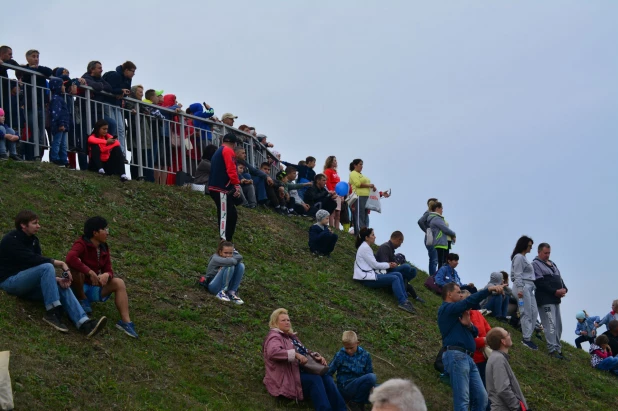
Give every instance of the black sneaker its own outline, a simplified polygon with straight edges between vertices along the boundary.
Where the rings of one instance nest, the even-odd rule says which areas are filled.
[[[5,154],[4,155],[0,155],[0,161],[4,161],[8,160],[9,157]]]
[[[531,341],[527,340],[522,340],[522,344],[527,347],[533,350],[538,350],[538,346]]]
[[[549,356],[553,358],[565,361],[569,361],[568,360],[561,352],[554,351],[549,353]]]
[[[425,300],[420,297],[416,297],[416,299],[415,300],[420,303],[425,304],[426,302]]]
[[[88,320],[81,325],[79,329],[82,333],[86,335],[87,339],[95,335],[104,328],[105,324],[106,324],[107,318],[104,316],[99,319],[92,319]]]
[[[399,308],[409,313],[414,314],[417,312],[411,302],[407,301],[405,303],[398,305]]]
[[[365,411],[365,406],[364,404],[351,401],[350,400],[347,404],[349,408],[350,411]]]
[[[43,320],[49,324],[57,330],[61,332],[68,333],[68,328],[62,321],[62,316],[63,310],[61,306],[57,306],[47,311],[43,319]]]
[[[14,161],[20,162],[24,160],[19,156],[17,154],[13,154],[9,156],[10,159]]]

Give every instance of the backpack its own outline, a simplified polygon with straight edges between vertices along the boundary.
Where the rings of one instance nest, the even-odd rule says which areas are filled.
[[[426,246],[433,246],[434,244],[433,232],[431,228],[429,226],[426,230],[426,241],[425,239]]]

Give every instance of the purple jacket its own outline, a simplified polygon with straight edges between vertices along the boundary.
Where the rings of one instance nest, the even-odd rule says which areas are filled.
[[[303,400],[303,392],[300,377],[299,365],[295,357],[296,352],[289,336],[275,327],[268,332],[263,344],[263,352],[265,367],[265,376],[263,382],[268,392],[273,396],[282,396],[293,399],[299,400]]]

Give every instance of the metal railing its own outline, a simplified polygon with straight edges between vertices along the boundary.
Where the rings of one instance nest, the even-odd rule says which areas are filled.
[[[152,104],[129,97],[120,98],[107,92],[97,92],[87,85],[78,85],[78,94],[72,95],[68,89],[63,95],[70,114],[68,149],[87,154],[87,140],[97,120],[104,119],[109,122],[109,133],[119,138],[123,151],[127,156],[133,178],[154,181],[155,173],[169,174],[182,171],[194,176],[207,143],[219,146],[223,136],[232,131],[241,140],[247,154],[247,162],[257,168],[269,159],[275,160],[271,166],[271,176],[275,176],[279,169],[278,159],[252,135],[224,124],[165,107]],[[37,71],[0,62],[6,68],[31,76],[28,85],[20,80],[0,77],[0,107],[4,108],[6,117],[5,123],[14,129],[21,136],[22,156],[29,161],[41,157],[41,150],[49,147],[53,140],[48,106],[52,96],[50,89],[37,84],[37,79],[45,77]],[[123,101],[120,105],[110,104],[114,100]],[[198,127],[193,122],[199,122],[208,126]]]

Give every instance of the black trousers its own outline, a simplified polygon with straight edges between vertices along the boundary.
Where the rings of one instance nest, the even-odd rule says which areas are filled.
[[[103,168],[106,175],[116,175],[120,176],[125,174],[124,159],[120,146],[115,147],[111,150],[109,158],[106,162],[101,162],[101,152],[99,146],[94,144],[90,146],[90,159],[88,167],[90,171],[98,172],[99,169]]]
[[[438,269],[444,265],[447,261],[447,256],[449,252],[448,249],[440,248],[435,248],[436,252],[437,252],[438,262]]]
[[[237,211],[231,194],[222,193],[210,190],[209,194],[215,203],[217,210],[220,238],[232,242],[237,222]]]
[[[336,209],[337,205],[336,201],[330,197],[327,197],[316,203],[315,202],[314,207],[319,210],[320,209],[326,210],[330,214],[332,214],[335,209]]]
[[[576,346],[578,349],[582,349],[581,343],[585,342],[594,343],[595,339],[596,338],[585,335],[580,335],[575,341]]]
[[[318,242],[314,243],[311,249],[312,252],[316,252],[327,255],[330,255],[333,251],[336,245],[338,238],[337,234],[331,234],[331,235],[321,238]]]

